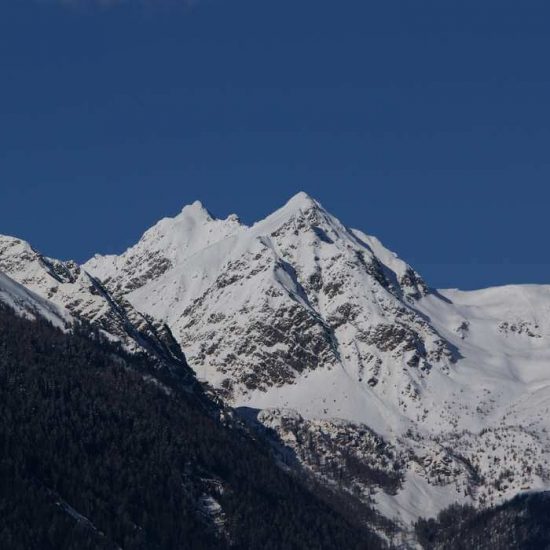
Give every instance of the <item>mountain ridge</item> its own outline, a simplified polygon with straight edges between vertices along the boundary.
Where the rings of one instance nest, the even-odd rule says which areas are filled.
[[[483,508],[498,504],[527,489],[540,490],[550,488],[550,445],[544,415],[550,401],[550,381],[543,365],[550,363],[550,285],[505,286],[475,291],[433,290],[413,268],[375,238],[344,225],[307,194],[299,193],[274,213],[247,227],[233,214],[219,221],[198,202],[184,208],[177,216],[159,221],[122,255],[95,256],[82,266],[117,300],[126,302],[137,312],[168,326],[199,379],[237,410],[256,410],[252,424],[280,456],[294,456],[291,464],[331,487],[342,484],[342,496],[367,504],[374,502],[379,512],[408,529],[419,516],[433,516],[455,502]],[[377,448],[386,449],[381,463]]]
[[[130,351],[143,351],[156,356],[164,362],[185,367],[185,360],[167,327],[135,309],[121,296],[115,298],[102,284],[74,261],[62,261],[46,257],[33,248],[28,242],[14,237],[0,235],[0,271],[21,285],[56,305],[74,318],[90,323],[103,331],[104,335],[117,340]]]
[[[116,279],[114,284],[136,307],[168,322],[200,379],[211,385],[232,405],[263,410],[278,438],[299,437],[311,422],[329,422],[319,429],[338,432],[332,419],[349,421],[351,433],[373,428],[390,446],[411,456],[403,467],[403,489],[393,495],[376,490],[374,497],[385,514],[408,522],[425,513],[433,514],[457,500],[482,505],[512,496],[519,484],[544,487],[549,474],[544,469],[503,489],[483,488],[478,479],[486,474],[495,484],[505,469],[475,464],[482,438],[474,435],[484,429],[499,431],[510,407],[521,404],[531,390],[511,381],[519,367],[515,364],[500,388],[505,359],[495,351],[501,346],[521,348],[518,359],[538,363],[546,357],[543,349],[536,350],[532,360],[529,341],[509,341],[512,336],[534,334],[536,322],[529,319],[530,313],[515,300],[511,312],[495,310],[493,300],[514,300],[509,288],[477,293],[484,306],[475,315],[488,317],[482,322],[468,318],[476,307],[469,304],[471,294],[431,289],[418,273],[375,238],[345,226],[308,195],[300,192],[274,213],[248,227],[239,226],[205,248],[182,256],[176,266],[137,289],[123,288],[126,275],[115,277],[97,256],[85,266],[105,280]],[[529,444],[534,446],[536,457],[525,467],[528,471],[547,451],[547,444],[504,423],[504,434],[514,449]],[[477,376],[483,388],[476,388],[471,373],[480,359],[485,366]],[[426,494],[430,504],[419,508],[414,502],[417,494]],[[131,250],[147,255],[147,242],[141,239]],[[544,287],[534,287],[537,297],[550,304]],[[315,469],[302,450],[296,448],[306,467]],[[302,428],[289,420],[296,413],[303,419]],[[515,308],[525,319],[508,319]],[[366,500],[373,487],[361,486]],[[493,348],[483,347],[489,333]],[[458,455],[451,448],[464,446]],[[213,220],[204,221],[203,231]],[[460,404],[459,394],[468,395]],[[362,456],[365,465],[372,457]]]

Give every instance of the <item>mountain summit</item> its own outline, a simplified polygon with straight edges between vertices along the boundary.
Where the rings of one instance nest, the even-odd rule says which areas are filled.
[[[168,324],[198,376],[232,405],[254,412],[254,421],[276,435],[272,445],[292,448],[301,466],[333,485],[346,472],[344,485],[363,502],[375,501],[382,514],[407,522],[425,514],[432,515],[456,501],[483,506],[504,500],[524,488],[546,487],[550,472],[545,461],[550,448],[543,422],[525,420],[538,417],[549,394],[541,366],[550,362],[550,287],[501,288],[473,293],[431,290],[419,274],[375,238],[346,226],[306,193],[298,193],[277,211],[247,228],[234,217],[218,221],[196,202],[174,218],[163,220],[145,233],[138,243],[119,256],[96,256],[84,266],[113,292],[124,296],[136,309]]]
[[[0,278],[0,300],[16,305],[23,316],[44,316],[60,326],[69,326],[73,319],[88,321],[132,351],[143,352],[184,365],[181,347],[197,377],[231,406],[270,444],[278,459],[308,479],[313,476],[347,508],[364,514],[374,502],[379,513],[406,526],[421,516],[433,516],[454,502],[486,507],[503,502],[523,491],[550,488],[550,442],[546,412],[550,402],[550,286],[513,286],[470,292],[431,289],[418,273],[375,238],[345,225],[306,193],[299,193],[266,218],[246,227],[235,214],[218,220],[199,201],[183,208],[177,216],[160,220],[122,255],[95,256],[83,266],[47,258],[19,239],[0,236],[0,269],[9,277]]]
[[[263,404],[269,394],[273,399],[272,405],[287,406],[290,402],[281,389],[303,383],[307,376],[335,378],[334,387],[351,395],[361,419],[383,421],[368,395],[390,396],[393,403],[417,395],[433,367],[447,373],[454,357],[451,349],[410,304],[427,292],[427,287],[412,269],[367,236],[349,230],[306,193],[299,193],[281,208],[250,227],[204,215],[205,211],[196,204],[185,208],[177,218],[164,220],[146,232],[139,242],[119,257],[95,257],[84,266],[117,292],[122,292],[134,307],[168,323],[200,376],[235,404]],[[325,403],[324,389],[311,400],[315,411],[334,415],[348,407],[339,399],[336,406]],[[395,367],[396,359],[403,365],[398,371]]]

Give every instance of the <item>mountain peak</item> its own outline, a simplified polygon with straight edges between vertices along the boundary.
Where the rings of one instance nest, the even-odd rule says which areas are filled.
[[[203,204],[200,200],[195,200],[192,204],[184,206],[182,210],[180,215],[188,215],[200,220],[207,221],[211,221],[216,219],[208,210]]]
[[[303,209],[307,209],[313,207],[320,207],[319,203],[304,191],[300,191],[292,197],[289,200],[283,208]]]
[[[301,217],[305,213],[309,213],[314,210],[325,212],[319,203],[306,193],[302,191],[292,197],[282,206],[264,219],[259,221],[254,224],[255,230],[269,233],[275,230],[292,218]]]
[[[269,235],[279,231],[284,227],[291,232],[310,231],[318,232],[321,228],[321,232],[327,231],[336,234],[340,237],[348,238],[347,231],[340,221],[329,213],[320,203],[305,192],[299,192],[288,200],[285,204],[264,219],[259,221],[254,224],[253,229],[254,233],[258,234]]]

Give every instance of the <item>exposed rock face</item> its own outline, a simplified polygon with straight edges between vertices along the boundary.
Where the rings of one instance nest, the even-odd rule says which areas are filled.
[[[411,268],[393,256],[390,266],[382,262],[368,244],[370,238],[347,229],[310,197],[300,194],[273,215],[249,228],[238,223],[235,217],[217,221],[198,204],[187,207],[174,220],[164,220],[145,234],[141,241],[120,257],[94,257],[86,266],[112,290],[124,294],[135,307],[167,322],[200,376],[220,391],[233,403],[239,403],[240,396],[290,384],[305,372],[323,369],[345,368],[359,385],[384,391],[380,381],[397,386],[402,395],[412,395],[434,366],[446,373],[455,358],[446,343],[410,304],[428,292],[427,286]],[[394,374],[396,361],[401,365],[399,377]]]
[[[516,321],[511,321],[513,322],[505,321],[501,322],[498,327],[499,331],[504,334],[511,334],[524,335],[533,338],[540,338],[542,337],[539,331],[539,326],[536,322],[534,323],[527,321],[520,320]]]
[[[298,412],[289,410],[270,409],[259,412],[257,419],[262,426],[271,432],[268,436],[283,453],[287,451],[286,460],[291,466],[293,460],[322,478],[329,484],[344,486],[353,495],[360,495],[365,502],[369,502],[371,488],[380,488],[390,493],[396,493],[404,481],[403,475],[408,457],[366,426],[341,420],[306,420]],[[294,454],[288,455],[288,449],[292,450]]]
[[[261,409],[254,426],[282,453],[290,452],[290,464],[323,480],[329,486],[342,485],[344,491],[386,515],[406,522],[433,514],[457,501],[483,506],[502,501],[522,490],[548,487],[550,443],[547,433],[550,378],[546,368],[550,361],[550,287],[513,287],[466,293],[431,290],[418,273],[372,237],[344,225],[303,192],[273,214],[250,227],[243,226],[235,215],[219,221],[197,203],[150,229],[137,244],[120,256],[94,257],[85,266],[113,295],[125,297],[137,310],[167,323],[184,350],[197,374],[230,404]]]
[[[431,290],[417,273],[374,238],[346,227],[306,194],[298,194],[281,209],[248,228],[233,215],[218,221],[197,202],[151,228],[136,245],[120,256],[96,256],[83,266],[44,257],[22,240],[0,236],[0,299],[27,317],[43,316],[64,329],[78,319],[89,322],[130,350],[149,353],[167,363],[183,366],[180,344],[198,376],[230,405],[256,410],[252,424],[286,466],[320,482],[343,503],[363,515],[371,514],[373,505],[381,515],[407,523],[421,516],[432,516],[455,502],[484,507],[499,503],[523,491],[550,488],[550,445],[548,412],[550,407],[550,286],[507,287],[471,292]],[[221,533],[225,529],[215,493],[206,492],[202,504],[205,522]]]
[[[176,364],[185,362],[180,349],[167,326],[138,311],[123,297],[115,299],[97,279],[91,276],[74,261],[65,262],[45,257],[34,249],[26,242],[16,238],[0,235],[0,270],[26,288],[66,311],[75,319],[83,320],[102,330],[109,337],[119,340],[130,351],[146,351],[166,361]]]
[[[492,506],[513,497],[518,488],[537,486],[541,480],[550,481],[550,471],[544,457],[549,447],[534,433],[520,427],[484,430],[480,435],[466,431],[433,438],[412,432],[392,443],[372,430],[366,425],[339,419],[306,419],[296,411],[285,409],[260,410],[254,415],[244,409],[242,414],[264,438],[270,441],[281,460],[290,467],[307,472],[322,480],[328,487],[337,488],[351,499],[358,500],[368,507],[377,502],[384,511],[388,501],[405,505],[409,497],[422,507],[433,504],[419,501],[419,489],[424,494],[454,495],[454,499],[472,503],[480,507]],[[415,491],[411,492],[410,484],[415,483]]]

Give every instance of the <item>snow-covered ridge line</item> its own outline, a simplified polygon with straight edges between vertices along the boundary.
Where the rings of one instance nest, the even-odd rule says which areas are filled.
[[[431,289],[417,272],[374,237],[346,226],[308,195],[301,192],[273,214],[247,227],[234,214],[220,221],[197,202],[183,209],[177,216],[161,220],[120,256],[95,256],[81,267],[46,259],[37,264],[26,248],[10,255],[0,239],[0,270],[6,257],[20,280],[47,297],[54,286],[53,298],[66,306],[76,300],[80,315],[89,297],[78,282],[89,273],[133,321],[140,318],[158,328],[165,322],[184,351],[197,376],[233,406],[257,409],[257,419],[271,431],[304,468],[330,484],[347,468],[348,490],[365,503],[375,501],[380,512],[407,522],[421,515],[432,515],[453,502],[470,502],[479,506],[494,504],[523,491],[550,487],[550,448],[548,411],[550,406],[550,286],[512,286],[469,292]],[[101,308],[92,300],[87,314],[102,320]],[[377,450],[386,449],[385,459]]]
[[[417,272],[374,237],[347,227],[305,193],[299,193],[274,213],[246,228],[232,217],[218,221],[197,203],[158,223],[135,245],[118,257],[95,257],[85,266],[109,287],[124,295],[138,309],[168,323],[200,378],[215,388],[230,404],[267,411],[259,416],[279,427],[281,437],[292,437],[312,429],[330,430],[333,422],[349,422],[346,433],[353,438],[356,425],[366,425],[406,458],[399,462],[402,487],[394,493],[365,484],[365,497],[373,491],[380,510],[408,521],[423,513],[434,513],[454,501],[468,501],[483,505],[504,499],[527,487],[546,487],[550,474],[545,462],[549,447],[543,418],[550,396],[550,377],[544,366],[550,363],[550,287],[510,287],[473,292],[432,291]],[[316,442],[316,455],[337,461],[338,448],[329,431]],[[292,435],[286,433],[288,423],[273,420],[290,416],[302,419],[293,421]],[[510,447],[505,460],[493,442],[501,440]],[[502,481],[511,466],[517,470],[514,480]],[[298,456],[310,456],[304,449],[297,448]],[[366,465],[374,458],[365,455]]]
[[[0,270],[41,300],[43,305],[42,312],[44,317],[49,318],[46,310],[54,311],[63,318],[83,320],[95,326],[111,339],[119,341],[130,352],[147,352],[169,362],[184,364],[184,359],[168,328],[138,312],[122,297],[115,298],[97,279],[90,275],[75,262],[71,261],[65,262],[43,256],[28,243],[15,237],[0,235]]]
[[[288,326],[296,330],[291,356],[286,360],[277,352],[262,356],[271,372],[258,372],[251,363],[248,372],[241,373],[240,389],[245,391],[274,383],[281,385],[298,370],[310,370],[318,360],[316,354],[320,352],[326,364],[339,363],[342,355],[335,332],[336,319],[346,312],[346,304],[336,304],[335,311],[325,311],[316,294],[315,285],[325,263],[350,264],[358,289],[374,285],[373,290],[367,289],[370,310],[379,316],[384,308],[392,319],[396,314],[409,317],[416,327],[401,335],[409,339],[412,352],[409,361],[422,364],[421,370],[431,369],[429,353],[434,357],[445,352],[441,340],[423,321],[408,303],[427,292],[427,287],[408,265],[386,251],[393,264],[385,265],[373,254],[372,246],[382,247],[374,239],[371,245],[365,243],[368,237],[350,231],[313,199],[301,192],[279,210],[250,227],[235,224],[233,217],[218,221],[196,205],[184,208],[176,218],[163,220],[146,232],[140,242],[117,258],[97,256],[84,265],[112,289],[124,294],[140,310],[165,320],[193,356],[195,365],[201,364],[203,352],[189,345],[189,338],[197,339],[195,325],[191,328],[189,321],[211,295],[218,294],[206,315],[218,320],[229,312],[251,306],[271,310],[274,317],[289,319],[270,325],[269,330],[282,331]],[[392,337],[387,323],[376,333],[365,333],[364,339],[373,340]],[[413,341],[421,339],[417,331],[426,331],[432,350],[417,346]],[[326,286],[336,298],[344,282],[333,280]],[[257,329],[267,331],[258,326],[258,317],[246,341],[262,341],[262,335],[252,333]],[[215,385],[231,384],[231,380],[225,376],[216,381],[205,375]],[[373,367],[367,379],[376,384],[378,368]],[[305,341],[298,325],[310,332]],[[244,285],[242,277],[255,280],[254,284]],[[227,344],[228,357],[221,361],[230,361],[233,354]],[[223,376],[225,369],[217,366],[213,369]],[[234,322],[243,317],[237,314],[231,317]],[[371,294],[376,292],[381,292],[380,300]],[[291,251],[299,249],[300,258]],[[205,334],[204,343],[211,338]],[[309,242],[302,242],[305,235]],[[316,248],[324,257],[315,253]]]

